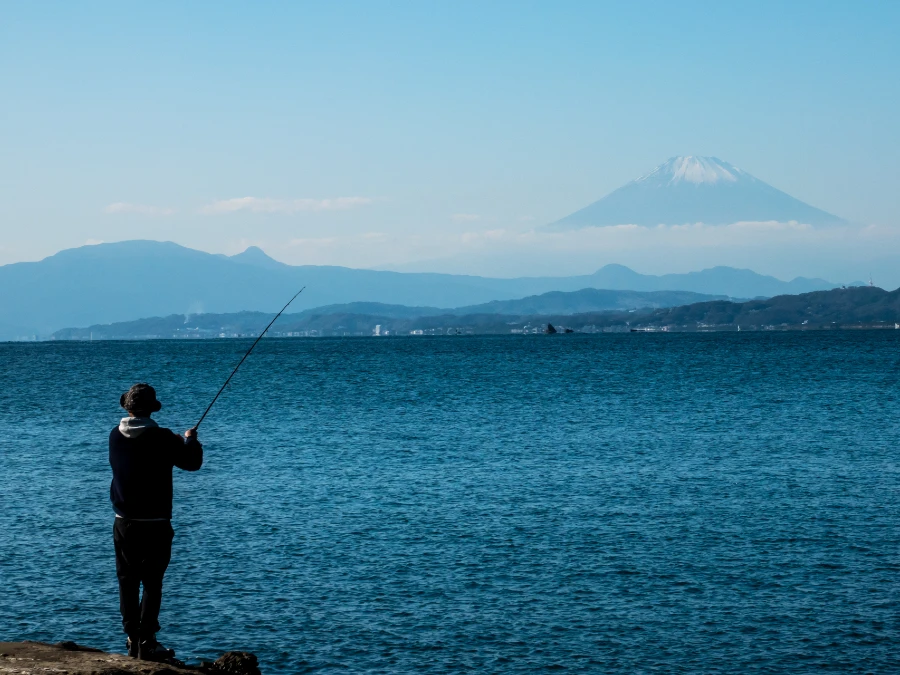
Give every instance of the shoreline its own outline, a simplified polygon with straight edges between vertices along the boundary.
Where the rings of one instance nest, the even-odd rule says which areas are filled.
[[[111,653],[67,641],[54,644],[32,641],[0,642],[0,672],[16,673],[22,675],[36,675],[48,672],[62,672],[68,675],[128,675],[132,674],[151,675],[218,675],[226,673],[233,675],[260,675],[256,656],[245,652],[227,652],[213,663],[204,662],[196,665],[185,664],[176,660],[169,662],[158,662],[139,660],[123,654]]]
[[[569,326],[555,322],[559,335],[600,335],[642,333],[676,333],[685,334],[708,333],[773,333],[806,332],[815,333],[849,331],[881,331],[900,330],[900,323],[870,323],[823,325],[744,325],[726,324],[701,326],[651,325],[637,324],[633,327],[627,326],[606,327],[589,330],[576,328],[567,334],[562,331]],[[450,333],[441,333],[418,330],[407,333],[386,335],[373,335],[361,332],[327,335],[267,335],[268,340],[300,340],[376,338],[385,339],[443,337],[517,337],[546,335],[543,329],[529,327],[528,329],[510,329],[506,332],[485,331],[480,332],[470,329],[466,332]],[[47,338],[0,340],[0,344],[64,343],[121,342],[215,342],[253,340],[257,335],[211,336],[194,334],[181,336],[155,335],[57,338],[53,337]]]

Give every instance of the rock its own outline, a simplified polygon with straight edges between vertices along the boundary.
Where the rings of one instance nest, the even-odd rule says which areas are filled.
[[[63,641],[55,644],[55,646],[67,651],[101,652],[100,650],[79,645],[77,643],[70,641]],[[33,643],[36,644],[41,644],[39,643]]]
[[[251,653],[235,651],[229,651],[219,658],[213,665],[216,670],[231,675],[261,675],[258,665],[257,657]]]
[[[191,667],[175,660],[171,663],[158,663],[131,658],[122,654],[111,654],[69,641],[54,644],[26,641],[17,643],[0,642],[0,673],[15,673],[19,675],[43,675],[49,672],[64,673],[71,675],[261,675],[256,656],[245,652],[227,652],[214,663]]]

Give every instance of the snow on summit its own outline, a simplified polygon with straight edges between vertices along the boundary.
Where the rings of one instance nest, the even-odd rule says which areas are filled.
[[[736,182],[743,172],[736,167],[714,157],[686,156],[680,156],[671,158],[648,174],[638,179],[638,181],[656,181],[674,184],[683,181],[691,183],[704,183],[711,184],[720,181]]]
[[[599,200],[545,227],[557,231],[628,224],[645,226],[694,224],[723,225],[739,222],[795,222],[817,226],[844,224],[841,218],[805,203],[758,179],[742,169],[715,157],[691,156],[672,157],[648,173],[616,190]]]

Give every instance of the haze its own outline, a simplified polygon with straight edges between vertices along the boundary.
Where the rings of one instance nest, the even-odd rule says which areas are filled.
[[[143,239],[168,240],[206,252],[234,254],[256,244],[281,262],[500,276],[584,274],[615,262],[655,275],[729,264],[788,279],[801,275],[843,281],[869,278],[888,288],[900,285],[896,256],[900,251],[898,40],[900,5],[888,2],[645,3],[636,4],[406,3],[124,4],[111,3],[6,3],[0,22],[0,73],[4,121],[0,144],[0,264],[37,259],[85,243]],[[590,204],[676,155],[717,156],[804,202],[848,221],[827,229],[800,222],[689,223],[652,227],[629,224],[556,233],[543,228]]]

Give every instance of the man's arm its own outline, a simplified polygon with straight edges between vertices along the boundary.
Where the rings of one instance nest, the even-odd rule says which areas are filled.
[[[185,438],[183,439],[176,434],[172,435],[177,439],[173,454],[173,464],[179,468],[188,471],[196,471],[201,468],[203,457],[202,446],[197,438],[196,430],[190,429],[185,432]]]

